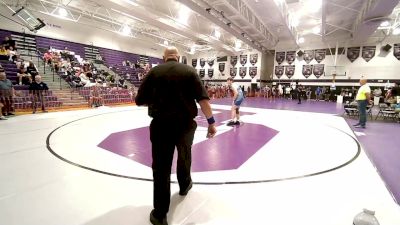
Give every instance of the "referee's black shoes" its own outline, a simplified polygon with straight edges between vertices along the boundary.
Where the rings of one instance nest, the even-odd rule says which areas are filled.
[[[154,211],[154,209],[153,209],[150,214],[150,222],[154,225],[168,225],[167,218],[164,216],[163,218],[159,218],[155,216]]]
[[[193,184],[191,181],[190,184],[188,186],[185,190],[181,190],[179,191],[179,195],[184,196],[186,196],[190,190],[192,188]]]

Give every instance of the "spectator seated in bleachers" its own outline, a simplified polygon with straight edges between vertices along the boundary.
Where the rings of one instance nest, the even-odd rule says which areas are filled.
[[[8,60],[9,58],[8,53],[4,45],[1,45],[0,48],[0,60]]]
[[[71,74],[71,73],[69,74],[68,74],[65,80],[66,80],[66,81],[71,87],[76,88],[82,87],[85,85],[81,82],[81,78],[77,76]]]
[[[80,70],[78,70],[77,73],[80,79],[81,79],[81,83],[85,86],[83,87],[91,87],[95,85],[95,83],[92,83],[88,77],[87,77],[85,73],[84,73]]]
[[[7,53],[9,57],[9,61],[13,61],[13,63],[16,59],[18,54],[16,50],[15,51],[11,45],[7,51]]]
[[[41,104],[42,112],[47,112],[45,108],[45,99],[44,97],[49,89],[46,83],[42,82],[41,77],[40,75],[37,75],[35,79],[35,81],[30,84],[29,89],[32,99],[32,106],[33,112],[31,113],[35,114],[37,109],[37,103],[40,102]]]
[[[24,65],[24,60],[19,56],[21,55],[17,54],[13,62],[15,63],[17,68],[20,68],[21,65]]]
[[[2,109],[2,115],[6,116],[15,115],[14,112],[14,102],[15,90],[14,90],[12,82],[8,79],[7,78],[5,72],[0,72],[0,104],[1,102],[3,106]]]
[[[31,75],[27,73],[27,71],[24,66],[25,65],[21,65],[19,68],[19,71],[17,72],[18,82],[19,85],[30,85],[32,83],[32,79]]]
[[[32,81],[35,81],[35,76],[38,75],[38,71],[36,67],[32,61],[29,61],[29,64],[27,68],[26,69],[27,73],[31,75]]]
[[[6,36],[3,42],[2,43],[2,44],[5,48],[7,51],[11,46],[15,51],[16,49],[16,42],[14,40],[13,41],[11,37]]]

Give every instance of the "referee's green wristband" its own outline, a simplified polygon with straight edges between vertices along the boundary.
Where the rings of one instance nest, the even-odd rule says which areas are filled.
[[[209,118],[208,117],[207,121],[210,126],[211,124],[215,123],[215,120],[213,116]]]

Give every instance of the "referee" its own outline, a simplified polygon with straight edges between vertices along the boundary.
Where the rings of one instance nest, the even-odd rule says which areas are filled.
[[[179,194],[184,197],[192,187],[192,183],[190,171],[191,167],[191,148],[197,124],[194,120],[198,113],[196,101],[199,103],[202,111],[206,117],[209,125],[208,127],[207,138],[213,137],[216,133],[215,122],[213,117],[208,95],[199,78],[196,72],[192,67],[179,63],[179,51],[174,47],[168,47],[164,52],[163,58],[165,63],[157,66],[150,70],[144,79],[139,89],[135,100],[137,105],[148,105],[148,115],[153,118],[150,127],[150,139],[152,143],[152,156],[153,160],[152,165],[154,185],[153,186],[153,204],[154,208],[150,214],[150,222],[155,225],[167,225],[167,214],[169,210],[170,200],[170,181],[171,169],[175,147],[177,148],[178,155],[177,168],[177,176],[180,189]]]

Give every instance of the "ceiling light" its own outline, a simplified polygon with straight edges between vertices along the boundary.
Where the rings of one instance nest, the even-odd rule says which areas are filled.
[[[299,18],[294,16],[294,18],[293,16],[291,20],[291,24],[293,27],[297,27],[298,26],[300,21],[299,22]]]
[[[215,29],[214,32],[214,37],[218,39],[221,37],[221,32],[219,30]]]
[[[384,21],[379,25],[382,27],[386,27],[390,26],[390,22],[388,21]]]
[[[126,2],[131,5],[136,6],[140,6],[133,0],[123,0]]]
[[[395,28],[392,32],[393,35],[399,35],[400,33],[400,27],[396,27],[398,28]]]
[[[63,17],[67,17],[68,13],[66,9],[65,8],[61,8],[61,6],[58,10],[58,12],[59,16]]]
[[[195,46],[191,46],[189,49],[188,53],[193,55],[195,52]]]
[[[313,33],[316,34],[320,34],[321,30],[320,26],[316,26],[318,27],[314,27],[312,30]]]
[[[243,43],[238,40],[236,40],[235,43],[235,47],[236,49],[240,49],[242,45],[242,44]]]
[[[285,3],[285,0],[274,0],[277,5],[281,5],[281,4]]]
[[[179,11],[177,21],[185,25],[189,24],[188,23],[188,20],[190,16],[191,10],[189,8],[182,4]]]
[[[164,45],[169,46],[169,42],[166,40],[164,40],[163,43]]]
[[[304,37],[300,37],[298,40],[298,43],[304,43],[305,42],[305,38]]]
[[[129,36],[131,33],[131,28],[127,25],[123,25],[122,28],[121,34],[125,36]]]
[[[306,11],[314,13],[317,12],[321,9],[322,5],[322,0],[307,0],[304,5],[306,10]]]

